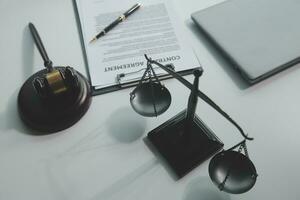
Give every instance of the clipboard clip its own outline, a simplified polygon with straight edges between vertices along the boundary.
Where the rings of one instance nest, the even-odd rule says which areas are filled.
[[[146,70],[148,68],[143,68],[136,71],[125,73],[121,73],[116,75],[116,83],[122,87],[127,87],[133,85],[137,85],[142,75],[141,73],[141,76],[138,76],[136,75]],[[158,73],[158,78],[163,77],[162,80],[170,76],[168,74],[164,75],[160,73]],[[167,64],[166,66],[175,71],[175,66],[172,64]],[[159,67],[153,67],[153,70],[161,69]]]

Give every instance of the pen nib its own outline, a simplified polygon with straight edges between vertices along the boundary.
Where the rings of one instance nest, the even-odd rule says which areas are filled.
[[[97,40],[97,38],[95,37],[88,43],[91,43]]]

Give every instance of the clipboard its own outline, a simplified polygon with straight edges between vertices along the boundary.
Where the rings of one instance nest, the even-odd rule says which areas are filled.
[[[92,95],[94,96],[112,92],[127,88],[133,87],[137,85],[138,84],[141,77],[134,80],[128,80],[124,82],[120,81],[117,81],[118,77],[116,75],[116,80],[115,84],[99,88],[97,86],[93,86],[92,81],[92,76],[91,71],[89,65],[87,52],[84,35],[85,35],[83,28],[82,16],[80,16],[80,10],[79,12],[78,2],[80,2],[80,0],[73,0],[74,4],[74,7],[78,29],[79,29],[81,45],[82,46],[85,63],[86,68],[88,77],[90,82],[92,86]],[[192,66],[194,67],[187,68],[183,70],[177,71],[176,72],[183,76],[186,75],[192,74],[193,71],[198,68],[201,68],[200,62],[195,53],[192,49],[190,49],[193,55],[195,60],[197,61],[197,65]],[[160,80],[165,80],[173,77],[167,74],[160,75],[158,74],[159,81]],[[167,63],[163,63],[166,65],[170,65],[170,66],[174,63],[171,62]],[[168,0],[167,0],[157,0],[155,1],[168,2]],[[95,41],[98,42],[102,42],[100,41]],[[153,58],[155,59],[154,55]]]
[[[116,91],[123,89],[124,89],[137,86],[139,82],[139,80],[134,80],[136,81],[131,81],[124,83],[117,84],[113,86],[110,86],[99,89],[94,89],[96,88],[92,87],[92,95],[94,96],[99,95]],[[193,73],[193,71],[197,69],[201,69],[200,65],[199,67],[183,71],[177,72],[182,76],[189,75]],[[158,78],[160,81],[165,80],[172,78],[174,78],[170,75],[167,74],[165,75],[158,76]]]

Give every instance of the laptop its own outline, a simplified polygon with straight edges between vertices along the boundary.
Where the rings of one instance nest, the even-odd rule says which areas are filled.
[[[300,61],[300,26],[299,22],[300,16],[300,0],[228,0],[224,2],[192,14],[192,19],[199,27],[204,34],[224,55],[240,73],[248,83],[252,84],[256,83],[289,67],[294,65]]]

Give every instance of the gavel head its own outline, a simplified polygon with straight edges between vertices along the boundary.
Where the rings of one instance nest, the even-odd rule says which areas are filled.
[[[77,75],[76,71],[72,68],[68,66],[67,67],[55,68],[54,68],[49,72],[45,74],[44,74],[40,77],[36,77],[33,81],[33,85],[37,93],[40,97],[45,99],[48,98],[53,98],[76,92],[79,88],[78,78]]]

